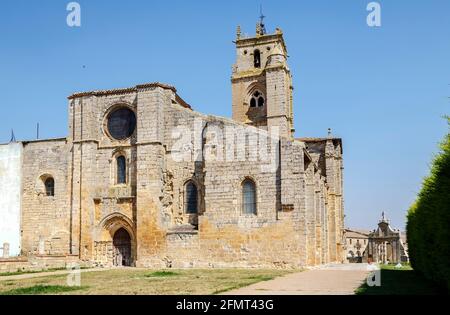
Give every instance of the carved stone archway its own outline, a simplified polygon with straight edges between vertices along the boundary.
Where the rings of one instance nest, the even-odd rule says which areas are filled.
[[[94,259],[99,265],[114,266],[134,266],[136,259],[136,241],[134,225],[131,219],[121,213],[112,213],[103,219],[98,226],[96,237],[94,255]]]

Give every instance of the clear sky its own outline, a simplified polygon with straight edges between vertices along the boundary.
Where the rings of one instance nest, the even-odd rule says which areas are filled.
[[[235,56],[233,42],[237,25],[241,25],[243,32],[253,36],[259,12],[259,4],[263,5],[267,28],[270,33],[278,26],[284,31],[290,57],[289,61],[294,80],[295,123],[298,137],[325,136],[329,127],[335,136],[343,137],[345,160],[345,206],[347,227],[375,228],[382,211],[386,212],[395,227],[404,228],[405,214],[420,188],[423,177],[428,174],[430,162],[439,142],[448,131],[447,122],[441,117],[450,112],[450,0],[419,1],[415,0],[378,1],[382,7],[382,27],[370,29],[366,23],[368,0],[258,1],[145,1],[81,0],[81,28],[69,28],[66,23],[68,0],[1,0],[0,8],[0,101],[2,121],[0,125],[0,142],[8,142],[13,127],[18,140],[34,139],[37,121],[41,126],[41,137],[65,137],[67,132],[67,96],[78,91],[126,87],[141,83],[159,81],[176,86],[181,96],[200,112],[231,117],[231,69]]]

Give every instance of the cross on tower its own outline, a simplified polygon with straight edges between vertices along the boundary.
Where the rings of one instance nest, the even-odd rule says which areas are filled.
[[[264,17],[262,6],[261,4],[260,9],[260,16],[259,31],[259,35],[263,35],[266,34],[266,29],[264,24],[264,20],[266,17],[265,15]]]

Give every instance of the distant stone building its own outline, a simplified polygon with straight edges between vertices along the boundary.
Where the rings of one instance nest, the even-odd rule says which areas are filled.
[[[19,251],[26,257],[74,257],[80,261],[104,266],[178,267],[296,267],[343,261],[343,230],[344,226],[342,141],[338,138],[295,138],[293,126],[293,90],[291,72],[287,63],[288,54],[281,29],[268,35],[259,23],[256,36],[245,39],[238,28],[236,42],[237,60],[232,73],[232,97],[233,119],[204,115],[193,110],[178,94],[174,87],[158,83],[143,84],[129,88],[78,93],[69,97],[68,137],[64,138],[29,141],[0,146],[0,215],[8,231],[0,230],[0,243],[11,242],[11,254]]]
[[[382,263],[391,263],[408,262],[408,258],[407,249],[404,243],[401,231],[392,229],[389,222],[386,218],[384,212],[383,213],[382,217],[378,224],[378,228],[369,234],[369,241],[366,253],[367,260],[370,261]]]
[[[399,230],[392,229],[389,222],[385,217],[384,211],[382,217],[378,224],[378,228],[372,231],[368,231],[345,229],[345,244],[346,262],[355,263],[367,262],[369,261],[379,263],[392,263],[407,262],[408,260],[406,237],[406,233],[403,233]]]
[[[345,242],[346,262],[351,263],[361,263],[364,261],[365,251],[367,247],[369,236],[368,238],[369,231],[361,231],[346,229],[345,232]]]

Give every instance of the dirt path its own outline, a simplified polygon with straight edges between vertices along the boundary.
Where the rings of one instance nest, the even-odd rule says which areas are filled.
[[[368,273],[366,264],[349,264],[345,265],[330,265],[317,268],[298,273],[291,274],[272,280],[258,283],[239,289],[224,293],[224,295],[353,295],[355,290],[364,282],[367,277]]]

